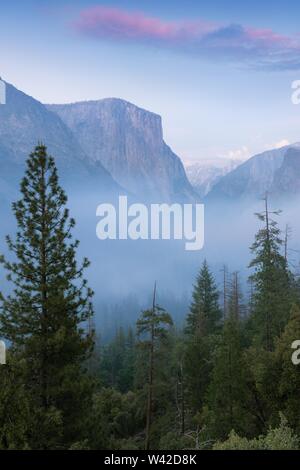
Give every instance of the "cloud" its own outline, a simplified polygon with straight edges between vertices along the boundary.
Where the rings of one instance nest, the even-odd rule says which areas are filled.
[[[162,43],[171,43],[178,41],[182,41],[196,39],[204,35],[213,30],[213,26],[208,23],[202,22],[185,22],[165,21],[158,18],[149,17],[140,12],[130,12],[117,8],[113,8],[102,6],[87,8],[81,11],[79,18],[73,25],[77,31],[96,38],[104,38],[125,40],[141,40],[146,41],[153,40]]]
[[[225,157],[233,160],[244,160],[250,157],[250,151],[248,147],[244,145],[240,148],[231,150],[224,155]]]
[[[272,149],[279,149],[286,146],[291,145],[290,141],[286,139],[283,139],[279,141],[271,144],[267,144],[263,147],[267,150]]]
[[[276,142],[274,147],[277,149],[284,147],[291,144],[290,143],[287,139],[286,139],[284,139],[278,142]]]
[[[78,17],[72,24],[73,28],[80,34],[100,40],[106,39],[122,42],[126,41],[136,43],[152,44],[185,53],[190,53],[197,56],[243,63],[257,67],[271,67],[277,69],[295,69],[300,68],[300,37],[285,36],[268,29],[257,29],[237,24],[221,25],[200,20],[187,21],[168,21],[160,18],[148,16],[142,12],[134,12],[103,6],[95,6],[81,10]]]

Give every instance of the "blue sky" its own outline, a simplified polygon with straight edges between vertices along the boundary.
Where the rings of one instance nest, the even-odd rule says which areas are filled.
[[[300,79],[300,28],[299,23],[300,5],[292,1],[253,2],[224,1],[171,0],[157,1],[57,1],[11,0],[1,2],[0,27],[0,74],[4,79],[43,102],[67,102],[116,96],[162,115],[165,140],[183,160],[220,157],[243,157],[289,142],[300,141],[300,107],[291,103],[291,82]]]

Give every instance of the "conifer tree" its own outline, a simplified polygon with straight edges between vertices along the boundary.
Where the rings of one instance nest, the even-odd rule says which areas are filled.
[[[116,335],[109,345],[103,346],[102,351],[100,365],[102,382],[107,386],[113,387],[122,392],[126,392],[133,386],[134,374],[135,352],[135,338],[131,327],[129,328],[126,336],[122,327],[117,330]]]
[[[214,367],[212,375],[212,380],[209,386],[208,400],[210,412],[210,425],[214,436],[222,438],[226,437],[232,429],[245,432],[247,429],[247,414],[245,404],[247,400],[246,369],[243,357],[241,322],[241,311],[240,302],[241,294],[239,288],[238,276],[236,272],[233,277],[233,281],[229,295],[230,299],[228,307],[228,316],[225,321],[220,344],[217,349],[214,360]]]
[[[219,301],[219,294],[212,274],[210,271],[206,260],[204,260],[198,276],[197,277],[192,296],[193,299],[187,319],[187,324],[186,331],[189,335],[206,336],[210,334],[215,333],[220,325],[220,321],[222,316],[218,301]]]
[[[66,207],[67,198],[59,183],[54,159],[48,155],[46,147],[40,143],[28,158],[26,172],[21,184],[21,199],[12,205],[17,224],[17,232],[15,238],[7,237],[7,243],[13,257],[11,261],[1,257],[1,261],[8,272],[8,278],[12,283],[14,288],[11,294],[1,298],[0,323],[0,335],[11,343],[11,351],[20,354],[26,366],[25,380],[25,388],[30,398],[30,407],[33,422],[29,444],[36,449],[57,448],[66,448],[74,442],[82,438],[86,412],[86,408],[89,404],[91,385],[83,366],[91,350],[93,343],[93,334],[85,334],[84,326],[93,313],[91,302],[92,293],[83,277],[84,271],[90,262],[86,259],[79,265],[76,259],[76,252],[79,242],[72,239],[72,230],[75,223]]]
[[[251,278],[254,285],[254,305],[252,319],[252,325],[254,330],[254,334],[259,344],[269,351],[274,348],[274,339],[281,334],[288,319],[291,306],[290,277],[287,266],[287,262],[285,258],[281,253],[283,242],[278,224],[276,220],[272,219],[271,215],[279,215],[280,211],[270,211],[268,205],[268,199],[266,195],[265,202],[265,208],[264,212],[256,214],[260,221],[263,222],[263,226],[256,235],[255,240],[251,248],[254,257],[249,266],[255,269]]]
[[[166,328],[172,325],[173,323],[171,316],[162,308],[156,304],[156,284],[154,288],[153,304],[152,309],[143,311],[137,322],[137,334],[140,338],[140,341],[139,345],[146,349],[149,353],[148,370],[148,387],[147,400],[146,423],[146,430],[145,449],[150,450],[151,429],[153,410],[153,395],[155,380],[155,357],[157,348],[162,340],[166,338],[167,332]]]
[[[195,413],[200,410],[204,402],[210,378],[210,374],[212,369],[212,353],[215,347],[215,335],[220,333],[222,313],[218,304],[219,295],[215,283],[213,276],[209,270],[207,262],[204,261],[194,287],[193,295],[193,299],[187,319],[186,334],[186,348],[184,362],[184,369],[187,392],[186,400],[191,411]]]

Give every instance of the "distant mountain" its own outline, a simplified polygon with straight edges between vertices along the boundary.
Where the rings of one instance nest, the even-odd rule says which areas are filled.
[[[298,147],[296,146],[291,147],[286,150],[281,167],[275,173],[272,185],[270,189],[270,193],[279,196],[283,196],[300,195],[300,144],[298,144]]]
[[[202,198],[208,194],[216,183],[224,176],[235,168],[243,162],[240,160],[235,160],[227,158],[218,158],[214,159],[207,159],[199,160],[195,162],[190,162],[185,164],[186,173],[189,180],[191,184],[195,190],[199,195]]]
[[[300,143],[296,143],[279,149],[270,150],[254,156],[223,177],[216,183],[208,194],[206,200],[209,201],[215,200],[230,201],[239,201],[247,199],[258,199],[267,192],[274,195],[281,195],[290,193],[291,189],[298,190],[298,183],[300,176],[298,164],[298,157],[300,154]]]
[[[6,193],[9,188],[13,191],[17,189],[19,181],[24,171],[25,160],[38,142],[43,142],[48,147],[48,151],[54,156],[61,176],[67,186],[75,186],[86,181],[87,187],[94,184],[100,189],[115,191],[118,186],[111,176],[99,162],[92,164],[74,135],[58,116],[41,103],[33,98],[18,90],[10,84],[6,84],[6,104],[0,106],[0,171],[2,182],[0,191]]]
[[[161,116],[140,108],[124,100],[112,98],[95,101],[90,101],[64,105],[48,105],[49,110],[55,112],[74,134],[91,163],[100,162],[110,173],[118,183],[132,193],[152,200],[171,201],[188,201],[193,200],[197,197],[186,176],[184,168],[180,159],[163,140]]]

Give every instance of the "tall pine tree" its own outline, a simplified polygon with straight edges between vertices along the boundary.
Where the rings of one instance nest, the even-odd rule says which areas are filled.
[[[26,366],[25,380],[25,389],[30,398],[32,425],[29,438],[29,446],[36,449],[59,448],[67,448],[75,441],[85,438],[84,425],[87,409],[90,405],[91,391],[91,384],[84,368],[84,362],[88,357],[93,345],[93,335],[85,333],[84,325],[93,314],[91,302],[92,293],[83,277],[84,271],[89,263],[86,258],[79,266],[76,260],[76,252],[79,242],[72,240],[72,230],[75,223],[66,207],[67,198],[59,183],[54,159],[48,155],[46,147],[40,143],[27,160],[27,169],[21,184],[22,199],[12,205],[17,224],[17,232],[14,240],[8,236],[7,240],[8,246],[14,257],[11,262],[2,256],[1,261],[8,272],[8,278],[14,286],[12,293],[5,297],[1,296],[0,325],[0,335],[11,343],[11,352],[20,355]]]
[[[211,382],[209,386],[208,400],[210,428],[213,436],[223,438],[227,436],[232,429],[245,432],[250,422],[246,404],[248,397],[246,381],[246,369],[243,354],[242,341],[241,320],[242,306],[240,301],[241,297],[239,285],[238,274],[234,272],[231,288],[229,294],[228,315],[225,321],[220,344],[217,348],[214,359],[214,365]]]
[[[206,260],[204,260],[198,276],[197,277],[192,296],[193,299],[187,319],[187,323],[186,332],[191,335],[204,336],[215,333],[219,326],[222,315],[219,305],[219,294],[212,274],[210,271]]]
[[[210,378],[210,374],[212,369],[212,355],[215,345],[215,337],[220,331],[222,313],[218,303],[219,295],[214,279],[205,260],[201,268],[194,287],[193,295],[193,299],[187,319],[185,332],[187,337],[184,365],[184,372],[187,391],[186,401],[192,413],[193,414],[200,410],[204,402]]]
[[[145,445],[146,450],[150,450],[151,440],[151,430],[153,418],[154,396],[157,362],[156,360],[157,352],[162,341],[167,338],[167,328],[173,324],[173,321],[170,315],[162,308],[156,304],[156,285],[155,283],[152,309],[146,310],[142,312],[140,317],[137,321],[137,336],[140,337],[139,346],[146,350],[149,355],[148,362],[147,399],[146,422]]]
[[[256,235],[255,240],[251,248],[254,257],[249,266],[255,269],[251,278],[254,287],[253,310],[251,321],[257,343],[270,351],[274,348],[274,341],[276,337],[280,336],[288,320],[291,306],[290,276],[288,271],[286,258],[281,253],[283,242],[277,221],[270,216],[275,215],[279,215],[279,211],[270,211],[268,205],[268,199],[266,195],[265,202],[265,208],[264,212],[256,214],[263,226]]]

